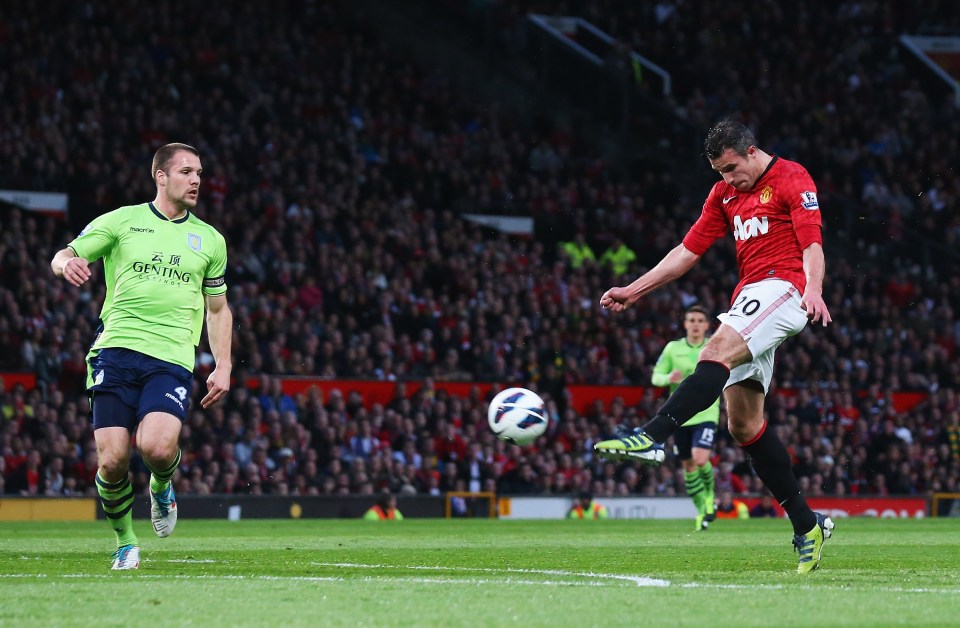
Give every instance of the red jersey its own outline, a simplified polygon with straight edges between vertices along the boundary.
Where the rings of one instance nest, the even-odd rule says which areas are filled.
[[[734,292],[732,301],[744,286],[769,278],[778,278],[790,282],[803,294],[806,281],[803,265],[803,250],[813,243],[822,244],[821,219],[815,184],[806,169],[798,163],[774,156],[770,164],[750,191],[742,192],[722,181],[716,183],[706,198],[701,215],[683,239],[683,246],[698,256],[704,254],[714,242],[728,231],[732,231],[736,244],[736,255],[741,279]]]

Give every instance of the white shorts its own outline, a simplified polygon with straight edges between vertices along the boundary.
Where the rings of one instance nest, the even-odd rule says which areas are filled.
[[[801,305],[801,294],[791,283],[780,279],[767,279],[744,287],[729,311],[718,316],[720,321],[736,330],[746,342],[753,360],[732,369],[725,387],[750,379],[762,383],[765,393],[769,391],[773,373],[775,350],[784,340],[799,333],[808,323],[807,313]]]

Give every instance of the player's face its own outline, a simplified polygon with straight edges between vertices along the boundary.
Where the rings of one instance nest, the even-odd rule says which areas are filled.
[[[168,199],[177,206],[186,209],[193,209],[197,203],[202,171],[202,167],[199,157],[187,151],[178,151],[168,163],[165,175],[161,181],[164,192]]]
[[[706,316],[701,313],[695,312],[686,315],[684,321],[684,328],[688,335],[695,338],[703,338],[708,330],[709,323]]]
[[[720,174],[724,181],[736,189],[745,192],[752,189],[760,175],[757,148],[752,145],[747,151],[747,155],[741,155],[731,148],[726,148],[722,154],[716,159],[710,160],[711,167]]]

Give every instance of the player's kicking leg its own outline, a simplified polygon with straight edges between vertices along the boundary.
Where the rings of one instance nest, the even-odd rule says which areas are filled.
[[[692,375],[686,378],[669,397],[656,416],[641,428],[637,428],[628,434],[618,434],[615,438],[598,442],[593,447],[599,458],[613,460],[636,460],[649,465],[659,465],[664,459],[663,443],[682,425],[698,413],[712,405],[720,395],[730,374],[730,368],[723,362],[706,359],[701,359]],[[735,340],[743,345],[741,353],[749,358],[749,351],[737,335]],[[716,342],[722,332],[718,332],[708,344],[704,351]],[[727,349],[722,347],[714,352],[721,356]]]

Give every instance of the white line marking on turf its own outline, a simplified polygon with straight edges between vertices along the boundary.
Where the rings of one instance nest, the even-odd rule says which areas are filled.
[[[588,572],[578,572],[558,570],[545,570],[510,568],[488,568],[456,567],[409,565],[390,565],[372,564],[311,562],[312,565],[332,567],[374,569],[398,569],[467,572],[498,573],[510,573],[548,575],[605,580],[615,580],[631,582],[641,587],[666,587],[671,585],[670,581],[648,577]]]
[[[683,583],[672,583],[667,580],[646,577],[617,574],[555,570],[543,570],[512,568],[449,567],[443,566],[401,565],[346,563],[312,562],[308,564],[319,566],[371,569],[394,569],[429,570],[459,572],[510,573],[538,574],[585,578],[595,578],[605,580],[617,580],[633,582],[642,587],[667,587],[748,590],[772,590],[791,589],[819,590],[823,587],[807,585],[751,584],[728,584],[695,582]],[[960,590],[954,589],[920,588],[903,588],[899,587],[879,588],[870,587],[870,591],[897,593],[926,593],[958,595]],[[853,591],[857,588],[841,585],[841,589]]]

